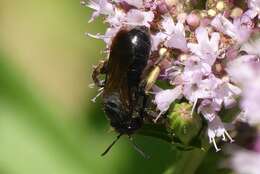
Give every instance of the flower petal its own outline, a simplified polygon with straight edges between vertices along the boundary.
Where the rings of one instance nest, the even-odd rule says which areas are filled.
[[[172,103],[177,99],[180,97],[181,97],[182,91],[182,87],[180,86],[178,86],[173,89],[169,89],[158,92],[155,96],[155,103],[157,104],[157,108],[162,112],[166,112],[169,108],[171,104]]]

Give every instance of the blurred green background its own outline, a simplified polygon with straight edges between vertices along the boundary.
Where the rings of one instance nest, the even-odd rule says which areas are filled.
[[[0,0],[0,174],[102,174],[106,173],[117,174],[148,173],[161,173],[177,158],[170,145],[162,141],[146,137],[136,136],[135,141],[151,156],[150,160],[143,159],[133,148],[126,137],[122,138],[104,158],[99,156],[116,136],[115,132],[110,132],[108,124],[99,101],[93,103],[89,100],[97,93],[96,89],[90,89],[92,65],[97,63],[103,56],[101,52],[105,46],[102,41],[86,37],[84,32],[96,33],[105,31],[105,26],[100,19],[90,24],[86,23],[92,14],[89,9],[80,6],[79,0],[46,0],[42,1],[36,0]]]

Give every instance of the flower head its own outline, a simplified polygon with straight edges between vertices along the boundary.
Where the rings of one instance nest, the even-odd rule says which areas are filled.
[[[247,7],[243,9],[235,6],[238,5],[232,1],[208,1],[207,6],[213,10],[214,14],[205,14],[205,10],[192,9],[195,1],[189,2],[157,0],[92,0],[86,5],[95,11],[89,21],[93,21],[97,16],[102,15],[105,17],[105,22],[108,26],[105,34],[88,35],[98,39],[102,39],[106,44],[108,52],[114,39],[119,30],[130,30],[138,26],[144,26],[150,31],[151,39],[151,56],[147,62],[148,66],[144,68],[141,79],[145,82],[145,76],[149,70],[155,67],[159,70],[157,75],[159,80],[157,91],[153,86],[151,91],[147,91],[151,96],[156,106],[154,110],[158,116],[168,112],[172,103],[176,104],[185,101],[189,107],[191,116],[195,114],[205,120],[208,124],[205,130],[209,138],[209,142],[212,143],[217,151],[221,149],[217,145],[217,138],[233,140],[228,133],[220,116],[220,112],[230,108],[235,109],[240,106],[241,111],[247,118],[248,122],[252,125],[260,125],[260,91],[260,54],[259,39],[253,42],[250,38],[259,31],[257,17],[259,18],[259,6],[260,0],[247,0]],[[139,96],[134,93],[133,100],[139,101]],[[237,9],[239,14],[232,15]],[[227,11],[232,10],[230,14]],[[186,130],[181,128],[181,131]]]

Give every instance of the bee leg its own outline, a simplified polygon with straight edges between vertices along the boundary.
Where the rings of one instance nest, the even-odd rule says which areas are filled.
[[[153,118],[156,117],[155,114],[157,115],[159,115],[154,112],[152,113],[147,111],[152,111],[148,109],[149,106],[151,101],[149,100],[149,96],[151,88],[152,88],[156,81],[160,73],[160,69],[159,66],[155,66],[150,72],[147,77],[143,80],[141,82],[138,89],[137,96],[138,94],[140,99],[142,96],[142,109],[141,107],[139,113],[141,113],[143,119],[145,115],[151,116],[152,115]],[[150,118],[149,116],[148,118]]]
[[[160,67],[160,63],[166,58],[170,56],[169,53],[166,48],[161,48],[159,52],[159,56],[160,56],[156,62],[154,64],[152,68],[147,74],[148,74],[140,84],[140,90],[141,88],[144,92],[146,96],[151,93],[150,91],[154,85],[156,81],[159,76],[161,71]],[[146,107],[144,111],[147,115],[153,116],[151,117],[156,118],[152,120],[156,123],[163,113],[159,113],[159,114],[155,112],[148,111],[148,110]]]
[[[147,95],[155,83],[160,74],[161,70],[160,65],[162,61],[166,58],[170,56],[170,54],[167,50],[166,48],[161,48],[159,51],[159,57],[157,61],[155,62],[153,66],[149,71],[144,79],[141,84],[142,85],[144,90]]]
[[[146,94],[149,94],[149,92],[155,83],[160,74],[160,70],[161,71],[159,66],[155,66],[150,72],[146,78],[142,83],[141,85],[143,85],[143,88]]]
[[[107,72],[107,70],[108,60],[101,60],[98,65],[94,66],[94,69],[92,74],[92,78],[96,86],[100,87],[104,87],[104,85],[105,81],[100,79],[99,76],[99,75],[104,74],[108,73]]]

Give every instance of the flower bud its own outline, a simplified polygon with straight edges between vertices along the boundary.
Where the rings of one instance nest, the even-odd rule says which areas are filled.
[[[218,11],[223,11],[226,5],[224,1],[219,1],[218,3],[217,1],[216,8]]]
[[[199,133],[202,127],[202,121],[200,117],[196,114],[194,112],[191,116],[192,110],[192,105],[188,103],[179,103],[181,104],[176,104],[169,110],[171,111],[168,116],[168,129],[182,144],[186,145],[190,145],[190,143]]]

